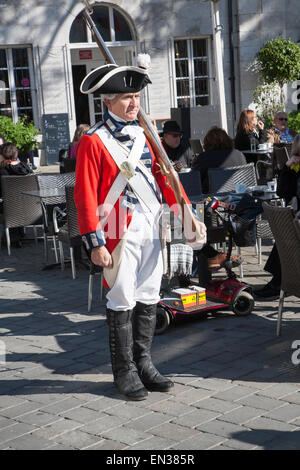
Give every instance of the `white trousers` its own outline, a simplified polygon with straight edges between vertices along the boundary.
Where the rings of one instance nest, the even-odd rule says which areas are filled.
[[[137,301],[148,305],[157,303],[161,299],[159,295],[163,270],[163,265],[159,232],[151,214],[145,215],[141,207],[138,203],[134,210],[132,220],[129,227],[127,238],[116,280],[113,286],[107,294],[107,308],[118,311],[134,309]]]

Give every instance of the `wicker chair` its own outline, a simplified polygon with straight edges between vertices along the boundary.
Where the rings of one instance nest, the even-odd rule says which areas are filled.
[[[272,181],[275,175],[274,172],[274,166],[273,161],[271,158],[268,162],[268,160],[258,160],[256,163],[255,167],[256,169],[257,181],[259,185],[263,185],[267,183],[267,181]]]
[[[63,272],[65,264],[64,256],[63,243],[68,244],[70,252],[72,275],[73,279],[77,278],[76,277],[76,272],[74,254],[74,247],[81,247],[82,243],[81,235],[80,235],[77,218],[77,211],[74,200],[74,186],[65,186],[66,200],[66,213],[57,205],[53,210],[53,225],[55,234],[58,240],[59,245],[61,268]],[[58,214],[62,215],[66,214],[67,219],[67,223],[61,227],[58,227],[57,218]]]
[[[210,192],[214,194],[231,192],[235,190],[235,185],[238,183],[244,183],[247,187],[256,185],[257,183],[255,168],[254,163],[250,163],[248,164],[239,166],[223,168],[213,168],[208,170],[209,186]],[[243,277],[243,268],[242,263],[239,268],[240,272],[240,276]],[[238,254],[242,253],[240,247],[238,247]]]
[[[1,181],[3,201],[3,213],[1,217],[5,232],[7,245],[8,255],[11,255],[11,246],[9,230],[11,228],[33,226],[42,226],[42,212],[41,205],[37,202],[35,198],[30,197],[23,194],[24,191],[29,191],[38,189],[37,177],[33,174],[23,176],[2,176]]]
[[[232,192],[235,188],[236,183],[244,183],[247,187],[256,185],[257,183],[255,168],[253,162],[248,164],[239,166],[224,168],[214,168],[208,169],[209,187],[209,191],[214,194],[221,193]]]
[[[291,207],[280,207],[272,206],[264,202],[263,207],[274,235],[276,244],[280,259],[281,269],[281,289],[278,309],[277,330],[277,337],[281,334],[282,315],[284,300],[285,296],[293,295],[300,298],[300,233],[299,220],[294,218],[294,214]]]
[[[190,170],[192,171],[179,173],[179,178],[182,185],[188,197],[190,198],[191,202],[199,200],[203,199],[202,198],[202,191],[201,176],[199,171],[197,170]]]
[[[74,256],[74,247],[81,247],[82,243],[81,236],[79,230],[77,216],[77,211],[74,200],[74,186],[66,186],[65,190],[66,192],[67,225],[59,230],[58,229],[55,223],[54,224],[56,227],[60,250],[61,265],[61,269],[64,270],[64,260],[63,243],[68,243],[70,250],[72,273],[73,280],[76,278],[76,272]],[[94,264],[90,261],[90,268],[88,290],[88,312],[91,312],[93,293],[93,284],[95,275],[100,275],[100,299],[102,299],[103,293],[103,268]],[[61,212],[61,208],[54,208],[54,217],[57,210]],[[88,252],[89,260],[90,256]]]
[[[289,152],[287,146],[282,146],[284,147],[274,147],[273,152],[273,171],[274,175],[277,174],[282,169],[289,158]]]
[[[286,148],[288,155],[289,158],[291,156],[292,148],[292,143],[284,143],[284,147]]]
[[[48,237],[52,237],[54,250],[56,262],[58,262],[58,258],[56,244],[56,234],[53,225],[53,211],[54,207],[58,206],[62,209],[66,207],[65,196],[59,197],[50,197],[43,201],[44,217],[44,236],[45,252],[45,256],[46,262],[48,259]],[[68,185],[75,185],[75,172],[71,173],[55,173],[43,174],[37,175],[38,187],[41,190],[51,188],[63,188]]]
[[[57,173],[41,174],[37,175],[39,189],[58,188],[63,188],[66,186],[71,186],[75,184],[75,173],[73,172],[63,174]],[[64,203],[65,199],[64,197],[60,197],[56,196],[57,197],[52,197],[47,199],[47,204],[52,205],[50,204]]]

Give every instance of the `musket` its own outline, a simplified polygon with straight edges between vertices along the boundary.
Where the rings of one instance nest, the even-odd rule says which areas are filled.
[[[199,222],[194,215],[189,204],[186,200],[182,192],[180,181],[178,175],[171,162],[162,144],[157,131],[142,108],[140,107],[138,118],[139,123],[144,130],[145,135],[150,143],[158,160],[161,172],[167,179],[174,192],[177,203],[181,210],[182,223],[183,223],[186,239],[192,243],[198,235],[198,239],[203,238],[205,228],[203,224],[199,225]],[[109,64],[116,64],[114,59],[96,26],[91,16],[93,10],[88,0],[82,0],[85,5],[83,13],[84,18],[105,60]]]

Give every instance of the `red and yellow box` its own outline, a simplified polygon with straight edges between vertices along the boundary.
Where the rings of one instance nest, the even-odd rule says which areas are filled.
[[[184,309],[198,305],[197,304],[197,292],[191,289],[181,288],[177,289],[172,290],[172,294],[180,299],[182,303]]]
[[[197,293],[197,305],[205,305],[206,303],[206,289],[201,287],[195,286],[193,286],[193,291],[194,289]]]

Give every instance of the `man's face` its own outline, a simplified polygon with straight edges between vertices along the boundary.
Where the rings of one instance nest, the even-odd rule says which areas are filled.
[[[123,119],[128,122],[128,121],[132,121],[136,119],[140,108],[140,92],[137,93],[119,94],[112,100],[104,100],[105,103],[110,111],[119,117]]]
[[[274,123],[276,128],[280,131],[284,130],[286,128],[287,124],[287,117],[286,113],[281,113],[275,118],[274,119]]]
[[[169,133],[164,133],[163,136],[165,143],[170,147],[175,149],[180,146],[181,134],[177,132],[167,132]]]

